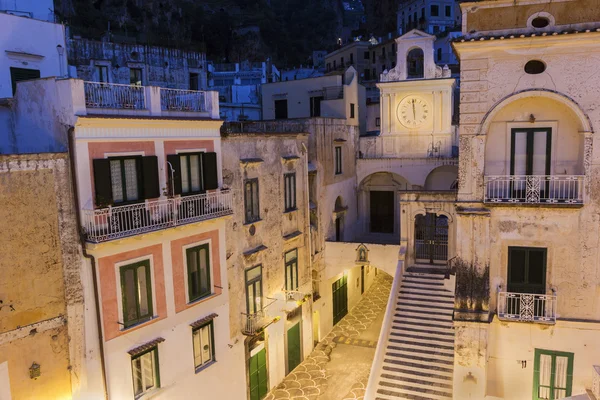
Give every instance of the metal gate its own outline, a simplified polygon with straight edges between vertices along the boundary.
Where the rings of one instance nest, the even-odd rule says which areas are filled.
[[[415,221],[415,257],[418,262],[426,262],[431,264],[438,263],[443,264],[447,262],[448,258],[448,218],[442,215],[438,215],[434,213],[427,213],[424,215],[417,215]]]

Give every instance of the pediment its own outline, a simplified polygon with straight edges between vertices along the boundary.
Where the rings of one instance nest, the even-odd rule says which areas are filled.
[[[403,40],[409,40],[428,39],[435,39],[435,36],[422,31],[417,29],[414,29],[397,38],[397,41]]]

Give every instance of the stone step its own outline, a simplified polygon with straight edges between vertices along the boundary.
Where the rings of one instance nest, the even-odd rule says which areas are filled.
[[[421,348],[417,348],[408,346],[400,346],[396,345],[388,344],[385,349],[391,353],[401,354],[405,354],[410,356],[414,356],[430,358],[442,361],[454,361],[454,352],[449,352],[439,349],[431,349],[425,350]]]
[[[439,345],[454,345],[454,339],[453,335],[447,335],[443,334],[441,335],[429,333],[417,332],[402,330],[397,331],[390,331],[390,340],[394,339],[397,340],[420,340],[418,341],[424,344]]]
[[[431,310],[433,311],[428,311],[421,309],[410,307],[396,307],[395,310],[396,313],[411,315],[421,316],[425,318],[432,318],[446,320],[453,320],[453,313],[447,311],[443,312],[437,311]]]
[[[452,390],[438,390],[430,389],[404,384],[399,384],[394,382],[384,381],[380,381],[378,386],[377,393],[380,393],[394,396],[395,394],[397,398],[406,398],[403,394],[409,394],[421,396],[426,399],[452,399]]]
[[[425,285],[435,287],[443,287],[444,285],[444,279],[430,279],[427,277],[421,278],[423,277],[417,276],[410,276],[402,278],[402,282],[404,284],[414,284]]]
[[[383,364],[390,367],[418,370],[429,373],[442,374],[447,374],[452,375],[453,371],[452,366],[444,364],[436,364],[425,362],[419,360],[405,359],[401,359],[394,357],[389,357],[385,356]]]
[[[438,304],[430,302],[413,300],[408,300],[405,298],[397,300],[396,305],[400,307],[408,307],[416,309],[420,309],[428,311],[438,311],[441,313],[448,313],[453,314],[454,308],[454,302],[447,302],[447,304]]]
[[[417,319],[422,321],[437,322],[452,323],[452,315],[434,314],[418,313],[412,310],[398,310],[394,315],[395,317]]]
[[[445,380],[439,381],[434,380],[430,378],[425,379],[412,376],[407,376],[398,374],[388,373],[382,373],[381,376],[382,380],[385,380],[391,382],[396,382],[400,384],[408,384],[412,385],[416,387],[429,388],[434,390],[447,391],[452,391],[452,381]]]
[[[408,294],[404,293],[404,295],[400,297],[397,302],[401,302],[409,304],[416,304],[425,305],[433,307],[444,307],[448,309],[453,309],[454,305],[454,299],[445,298],[441,299],[435,299],[430,296],[426,296],[418,294],[410,293]]]
[[[420,329],[427,328],[428,331],[433,332],[453,332],[453,325],[451,322],[446,324],[435,322],[437,323],[425,323],[414,319],[398,318],[394,317],[392,324],[392,329],[401,329],[405,328],[410,329]]]
[[[382,373],[388,373],[393,374],[397,376],[403,376],[420,379],[426,379],[438,382],[451,384],[453,379],[453,374],[448,372],[440,371],[432,371],[420,368],[412,367],[406,367],[390,366],[389,364],[382,366]]]
[[[399,346],[403,346],[416,348],[429,349],[435,349],[446,350],[454,353],[454,345],[446,342],[435,341],[437,342],[435,343],[428,340],[420,340],[420,338],[416,338],[408,341],[408,338],[402,339],[397,339],[391,336],[388,340],[389,344],[394,344]]]
[[[407,283],[403,282],[401,286],[401,290],[408,289],[416,289],[422,291],[429,292],[433,292],[443,294],[451,294],[453,293],[449,290],[442,287],[428,285],[424,284],[414,283]]]
[[[399,333],[403,333],[411,335],[419,335],[423,337],[427,337],[441,339],[449,339],[454,341],[454,329],[440,328],[424,327],[419,325],[401,324],[392,324],[390,334],[394,332]]]
[[[386,350],[385,354],[388,359],[396,359],[411,362],[421,362],[429,364],[433,366],[443,366],[451,368],[454,364],[453,358],[447,357],[441,357],[437,355],[428,356],[426,355],[418,355],[418,353],[412,353],[407,351],[399,350]]]
[[[434,293],[427,290],[416,288],[401,288],[399,292],[401,300],[404,297],[415,297],[417,298],[424,297],[430,300],[454,301],[455,296],[449,292],[436,292]]]

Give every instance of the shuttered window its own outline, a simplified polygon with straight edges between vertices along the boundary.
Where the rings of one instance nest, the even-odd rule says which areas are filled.
[[[147,351],[132,358],[132,369],[134,393],[136,399],[139,397],[153,389],[160,387],[158,353],[158,348],[155,347]]]
[[[561,352],[539,349],[535,349],[534,372],[534,387],[533,396],[534,400],[556,400],[565,398],[571,396],[572,387],[574,353]]]
[[[249,179],[244,182],[244,191],[245,209],[246,223],[254,222],[260,219],[259,204],[259,193],[258,178]]]
[[[285,288],[290,291],[298,289],[298,254],[297,249],[295,249],[285,253]]]
[[[206,366],[215,361],[214,346],[214,342],[213,321],[208,322],[208,323],[193,330],[193,344],[195,368],[198,370]]]
[[[36,79],[40,78],[40,70],[19,68],[11,67],[10,69],[12,88],[12,94],[15,95],[17,86],[17,82],[29,80]]]
[[[342,174],[342,149],[340,146],[336,146],[338,147],[335,147],[335,174],[337,175]]]
[[[195,153],[183,153],[167,156],[170,187],[169,195],[188,195],[201,193],[207,190],[213,190],[218,188],[218,176],[217,157],[215,152],[197,152]]]
[[[284,196],[285,210],[286,212],[291,211],[296,209],[296,173],[288,173],[284,175]]]

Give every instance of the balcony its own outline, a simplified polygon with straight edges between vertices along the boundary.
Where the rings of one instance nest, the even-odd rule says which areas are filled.
[[[90,210],[83,210],[82,215],[83,230],[87,241],[94,243],[99,243],[135,235],[220,217],[233,214],[233,191],[227,190],[207,193],[196,195],[147,201],[143,203]]]
[[[233,134],[256,133],[304,133],[308,131],[305,123],[297,121],[296,123],[289,120],[270,120],[268,121],[250,121],[226,122],[222,125],[221,132],[224,135]]]
[[[185,90],[160,88],[160,93],[161,109],[164,111],[175,111],[198,112],[205,112],[209,110],[209,105],[208,107],[206,92],[201,91]]]
[[[246,313],[241,313],[242,321],[242,334],[249,336],[253,336],[262,332],[268,326],[273,323],[278,321],[280,317],[274,317],[268,312],[268,308],[278,300],[267,297],[265,302],[266,304],[257,312],[248,314]]]
[[[324,100],[333,100],[342,99],[343,97],[343,87],[341,86],[332,86],[328,87],[323,87],[323,92]]]
[[[485,191],[485,197],[484,202],[491,203],[546,204],[557,204],[582,205],[584,196],[584,175],[492,175],[484,177]]]
[[[118,84],[114,84],[95,82],[84,82],[85,102],[87,108],[103,108],[118,109],[141,110],[146,109],[146,103],[145,88],[141,86]]]
[[[498,316],[499,320],[526,322],[533,322],[549,324],[554,324],[556,320],[557,295],[553,294],[551,295],[537,294],[515,293],[507,292],[498,292]]]

